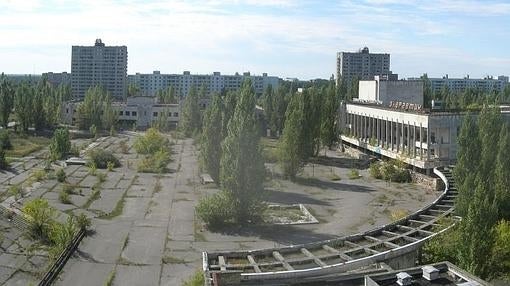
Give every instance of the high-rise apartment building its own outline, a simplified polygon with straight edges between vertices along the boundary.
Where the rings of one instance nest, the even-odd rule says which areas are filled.
[[[97,39],[94,46],[72,46],[72,59],[71,72],[72,78],[71,83],[72,93],[75,98],[82,98],[90,87],[99,85],[106,89],[115,99],[124,99],[127,93],[127,46],[105,46],[101,39]]]
[[[509,83],[509,80],[507,76],[499,76],[496,80],[492,77],[488,77],[481,79],[477,79],[471,78],[467,76],[463,78],[450,78],[446,75],[441,78],[429,78],[431,85],[432,92],[437,93],[441,92],[442,89],[446,87],[450,92],[457,93],[465,91],[467,89],[473,89],[491,93],[494,92],[502,92]]]
[[[151,74],[142,74],[138,73],[128,76],[128,83],[135,85],[140,89],[141,95],[148,96],[155,96],[158,91],[172,86],[176,90],[176,94],[182,97],[186,96],[193,85],[199,90],[203,85],[206,90],[206,94],[218,93],[224,90],[235,90],[240,88],[244,79],[251,78],[254,90],[257,95],[262,95],[266,87],[270,85],[275,89],[278,87],[280,78],[273,76],[268,76],[265,72],[261,75],[252,75],[248,72],[241,74],[227,75],[223,75],[218,72],[211,74],[191,74],[188,70],[180,74],[162,74],[158,71],[155,71]]]
[[[365,47],[357,52],[341,52],[337,53],[337,83],[338,85],[340,78],[349,82],[356,77],[361,80],[372,80],[376,76],[381,76],[386,78],[389,80],[397,80],[399,75],[393,74],[390,70],[390,54],[378,54],[370,53],[368,48]]]

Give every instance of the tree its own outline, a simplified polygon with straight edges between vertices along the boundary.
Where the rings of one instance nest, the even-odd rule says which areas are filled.
[[[220,161],[222,156],[221,143],[223,139],[222,132],[222,113],[223,105],[221,97],[219,95],[215,95],[210,106],[206,109],[204,117],[203,128],[203,136],[202,145],[200,150],[203,163],[205,168],[215,182],[219,182],[220,174]]]
[[[303,145],[302,141],[304,138],[303,133],[304,109],[302,96],[304,96],[301,92],[292,97],[291,99],[286,112],[286,122],[283,134],[278,145],[278,158],[283,170],[284,175],[292,179],[294,179],[302,166],[303,150],[302,145]]]
[[[320,132],[320,140],[323,146],[330,148],[333,144],[337,142],[338,138],[338,129],[336,123],[339,102],[337,99],[335,87],[334,82],[330,80],[330,83],[328,87],[325,95],[323,99],[323,103],[321,115]]]
[[[493,268],[493,273],[489,274],[491,278],[506,276],[506,279],[510,278],[510,221],[501,220],[495,227],[495,234],[494,245],[492,249],[492,258],[490,264]]]
[[[177,103],[177,99],[175,95],[175,91],[173,87],[174,86],[169,85],[166,89],[162,89],[157,91],[156,96],[158,98],[158,102],[162,104],[175,104]]]
[[[4,76],[3,72],[0,76],[0,125],[7,128],[9,117],[11,113],[14,106],[14,97],[15,91],[10,81]]]
[[[52,90],[50,85],[46,78],[43,78],[41,82],[37,85],[32,102],[33,107],[32,108],[35,112],[32,113],[32,121],[34,125],[36,131],[40,131],[44,129],[47,125],[47,111],[45,107],[45,101],[52,96]]]
[[[112,101],[108,92],[100,86],[95,86],[88,89],[86,93],[83,102],[77,107],[77,119],[79,128],[83,130],[88,130],[93,124],[99,130],[107,130],[114,126],[118,116],[112,107]]]
[[[50,151],[50,156],[52,160],[60,160],[64,159],[69,153],[71,149],[71,145],[69,132],[66,128],[60,128],[55,130],[52,140],[49,147]]]
[[[234,91],[228,91],[225,96],[223,102],[224,110],[223,108],[222,121],[222,135],[224,139],[227,136],[228,132],[228,124],[233,116],[236,108],[238,97],[238,93]]]
[[[187,97],[186,97],[182,111],[182,115],[179,124],[179,128],[184,132],[185,136],[189,137],[195,133],[199,131],[201,122],[201,117],[199,105],[199,96],[195,87],[192,86]]]
[[[272,86],[268,85],[264,92],[263,99],[263,103],[264,113],[267,124],[268,130],[269,128],[271,132],[276,132],[275,120],[272,118],[275,116],[273,108],[274,99]]]
[[[263,188],[263,182],[265,171],[264,163],[259,145],[260,140],[258,126],[255,114],[255,95],[252,85],[251,80],[247,79],[242,84],[239,101],[236,106],[234,114],[228,125],[228,134],[222,145],[222,153],[220,177],[221,177],[221,187],[231,199],[234,218],[237,222],[246,222],[260,216],[264,206],[261,199]]]
[[[495,161],[496,163],[499,138],[502,122],[501,114],[498,108],[485,105],[479,115],[478,119],[479,135],[481,147],[480,161],[478,171],[478,176],[480,177],[480,181],[487,185],[489,192],[489,199],[492,200],[494,193],[495,173],[493,168]]]
[[[509,126],[510,125],[506,124],[502,126],[499,136],[499,144],[495,170],[495,180],[496,202],[498,205],[498,209],[500,212],[500,217],[506,220],[510,220],[510,151],[510,135]]]
[[[15,93],[14,108],[16,117],[23,132],[27,132],[32,123],[33,116],[34,112],[33,108],[33,104],[35,93],[35,89],[26,82],[22,82],[18,87]]]
[[[423,92],[424,90],[423,97],[423,106],[426,107],[430,108],[431,107],[431,103],[433,96],[432,92],[431,83],[430,79],[428,77],[427,72],[420,77],[423,82]]]
[[[314,87],[303,90],[304,110],[304,117],[303,125],[304,133],[303,144],[305,152],[303,153],[304,157],[302,158],[304,162],[310,157],[317,155],[320,148],[320,132],[321,118],[322,96],[322,92]]]
[[[478,126],[472,115],[468,113],[463,120],[458,138],[458,147],[456,168],[454,170],[454,176],[458,187],[459,193],[456,204],[456,211],[461,217],[467,214],[469,203],[472,197],[475,186],[475,180],[479,162],[480,162],[480,149],[481,149],[478,131]]]

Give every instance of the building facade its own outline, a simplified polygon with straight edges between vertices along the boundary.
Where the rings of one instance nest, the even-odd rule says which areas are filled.
[[[457,93],[465,91],[467,89],[475,89],[486,92],[502,92],[509,83],[509,78],[506,76],[500,76],[496,79],[491,77],[487,77],[482,79],[474,79],[467,76],[464,78],[450,78],[446,75],[441,78],[429,78],[431,84],[431,88],[433,93],[439,93],[445,86],[452,92]]]
[[[242,74],[228,75],[221,75],[220,71],[212,74],[192,74],[188,71],[183,72],[183,74],[162,74],[158,71],[155,71],[151,74],[142,74],[138,73],[128,76],[128,83],[135,85],[139,88],[142,96],[155,96],[158,91],[165,89],[171,86],[176,90],[176,94],[182,97],[187,95],[193,86],[198,89],[204,86],[208,95],[221,92],[223,90],[235,90],[240,88],[243,81],[249,77],[252,81],[254,90],[257,95],[262,95],[265,89],[270,85],[274,88],[279,87],[280,77],[269,76],[265,73],[260,76],[252,75],[248,72]]]
[[[113,102],[112,107],[117,113],[119,125],[131,128],[135,127],[138,129],[145,129],[150,127],[163,118],[172,126],[176,126],[180,117],[180,108],[179,104],[158,104],[154,97],[129,97],[125,102]],[[76,123],[77,109],[81,101],[72,101],[63,104],[61,113],[62,115],[62,121],[64,124],[73,125]]]
[[[340,79],[346,80],[348,82],[355,78],[362,80],[370,80],[374,78],[375,75],[384,76],[391,80],[395,80],[398,79],[398,75],[394,74],[390,71],[390,54],[380,54],[370,53],[368,48],[365,47],[357,52],[337,52],[337,72],[336,76],[338,85]]]
[[[364,102],[369,102],[378,103],[384,106],[390,106],[394,102],[404,102],[419,105],[423,105],[424,98],[423,95],[424,92],[423,87],[423,81],[419,80],[396,80],[394,81],[385,79],[379,76],[375,76],[373,80],[367,80],[359,81],[359,93],[358,100]]]
[[[478,116],[474,113],[445,111],[424,109],[420,102],[423,102],[423,87],[419,81],[406,81],[386,82],[393,87],[387,90],[384,98],[379,97],[378,86],[385,81],[374,81],[359,82],[360,99],[353,102],[342,102],[340,108],[339,125],[342,131],[341,139],[344,144],[372,154],[376,156],[400,160],[427,173],[431,172],[433,168],[450,165],[456,160],[457,148],[457,139],[463,119],[467,116]],[[510,122],[510,108],[501,106],[501,112],[505,120]],[[401,82],[406,84],[397,84]]]
[[[58,73],[51,72],[47,72],[42,74],[42,78],[46,78],[50,84],[54,86],[58,86],[62,84],[65,85],[71,85],[71,74],[66,72]]]
[[[122,99],[126,97],[127,91],[127,46],[107,46],[99,39],[97,39],[94,46],[72,46],[71,75],[71,83],[72,93],[75,98],[83,98],[87,90],[91,87],[99,85],[106,89],[114,99]]]

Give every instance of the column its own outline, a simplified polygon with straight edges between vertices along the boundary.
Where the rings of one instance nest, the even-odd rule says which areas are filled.
[[[401,142],[400,136],[401,128],[399,128],[399,123],[397,119],[396,124],[396,143],[395,141],[396,145],[396,151],[399,152],[400,150],[400,140]]]
[[[419,153],[420,159],[423,159],[423,134],[422,123],[420,123],[419,131],[420,141],[420,148]]]
[[[411,156],[411,128],[410,123],[408,120],[407,129],[407,144],[408,156]]]
[[[426,150],[427,154],[427,160],[430,160],[430,129],[428,125],[427,127],[427,152]]]
[[[393,125],[393,121],[388,122],[390,123],[390,150],[394,151],[393,150],[394,136]]]

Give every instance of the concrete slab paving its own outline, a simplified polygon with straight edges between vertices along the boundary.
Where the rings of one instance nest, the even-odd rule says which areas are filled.
[[[129,237],[128,242],[121,255],[121,257],[135,264],[149,264],[160,265],[162,260],[164,245],[166,238],[166,228],[150,227],[133,227],[129,232]]]
[[[118,265],[116,271],[115,279],[113,285],[132,286],[137,286],[158,285],[161,269],[160,265],[137,266],[125,265]]]

